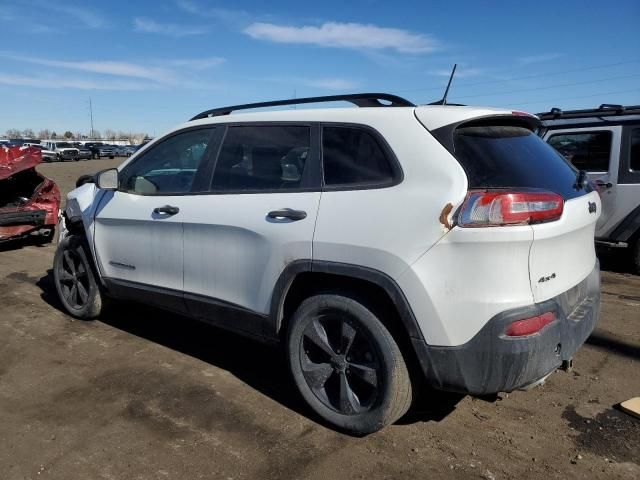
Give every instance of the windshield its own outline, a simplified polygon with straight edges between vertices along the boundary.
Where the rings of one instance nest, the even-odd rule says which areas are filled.
[[[56,144],[56,148],[67,148],[72,147],[74,146],[67,142],[61,142]]]

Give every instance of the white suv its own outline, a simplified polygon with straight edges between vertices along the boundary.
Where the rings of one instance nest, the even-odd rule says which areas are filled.
[[[317,414],[340,429],[361,434],[375,431],[401,417],[410,406],[417,371],[437,388],[475,394],[509,391],[536,384],[572,357],[596,325],[599,308],[599,267],[594,250],[594,228],[600,212],[600,196],[580,174],[533,132],[540,125],[537,117],[520,112],[459,106],[419,106],[388,94],[359,94],[235,106],[206,111],[138,151],[118,168],[103,171],[68,195],[54,267],[55,284],[67,312],[82,319],[98,317],[107,299],[130,299],[146,302],[263,340],[281,343],[286,350],[293,378],[305,400]],[[299,109],[228,115],[236,109],[344,100],[362,108]]]

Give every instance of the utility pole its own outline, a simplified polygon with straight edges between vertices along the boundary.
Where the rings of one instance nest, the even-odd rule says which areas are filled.
[[[89,100],[90,118],[90,138],[93,139],[94,139],[94,129],[93,120],[92,105],[92,101],[90,96]]]

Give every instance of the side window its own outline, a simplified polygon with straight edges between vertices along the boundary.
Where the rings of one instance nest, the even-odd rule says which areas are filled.
[[[324,184],[328,186],[367,185],[387,184],[393,181],[393,169],[384,151],[371,133],[362,128],[335,126],[324,126],[322,132],[322,140]]]
[[[608,172],[612,139],[612,134],[609,130],[600,132],[584,132],[568,133],[553,135],[548,139],[548,143],[552,146],[578,169],[590,172]]]
[[[303,175],[308,164],[307,160],[310,152],[310,126],[272,126],[232,126],[228,128],[214,171],[211,188],[215,192],[244,191],[272,191],[298,189],[303,185]]]
[[[205,128],[203,129],[191,130],[176,134],[159,143],[139,157],[131,164],[127,165],[120,174],[119,182],[121,189],[132,193],[145,194],[159,194],[186,193],[190,191],[196,175],[197,170],[204,158],[204,154],[213,134],[214,128]]]
[[[631,132],[630,146],[629,165],[630,170],[637,172],[640,172],[640,128],[634,128]]]

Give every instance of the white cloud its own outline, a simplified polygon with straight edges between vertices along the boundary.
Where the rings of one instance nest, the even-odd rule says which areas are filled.
[[[92,29],[98,29],[106,26],[105,16],[98,13],[88,8],[69,5],[57,1],[41,0],[35,0],[31,3],[41,9],[53,12],[71,20],[70,25],[74,26],[74,21],[78,22],[84,27]]]
[[[326,47],[374,50],[391,49],[403,53],[428,53],[438,49],[438,43],[429,36],[401,29],[381,27],[369,24],[328,22],[318,26],[289,26],[270,23],[256,22],[244,29],[244,33],[256,39],[272,41],[278,43],[303,44],[309,44]]]
[[[554,60],[560,58],[565,55],[561,53],[546,53],[544,54],[534,55],[530,56],[526,56],[516,59],[517,63],[522,65],[526,65],[540,63]]]
[[[334,90],[348,90],[358,88],[360,83],[350,79],[334,77],[323,77],[315,78],[291,76],[286,76],[282,77],[269,77],[263,78],[263,80],[276,83],[283,84],[292,89],[297,89],[303,87],[310,87],[315,89]]]
[[[100,78],[84,77],[43,77],[37,74],[33,77],[18,75],[4,74],[0,80],[3,84],[50,88],[63,88],[122,90],[138,90],[146,88],[159,88],[163,86],[173,86],[178,85],[182,88],[198,89],[218,87],[211,79],[199,79],[197,73],[221,64],[226,60],[220,57],[209,57],[185,59],[149,59],[143,64],[123,62],[95,60],[69,61],[28,57],[0,52],[0,58],[43,66],[104,75]],[[125,79],[137,79],[141,82],[128,81]],[[119,79],[110,77],[125,77]]]
[[[250,17],[249,13],[243,10],[232,9],[216,7],[204,6],[191,0],[177,0],[178,7],[187,12],[202,17],[212,18],[223,23],[232,24],[244,24],[248,23]]]
[[[8,25],[1,27],[3,28],[10,27],[18,28],[21,32],[38,34],[41,33],[52,33],[57,31],[52,26],[41,23],[31,18],[26,23],[20,20],[24,17],[11,6],[2,6],[0,9],[0,22],[6,22]]]
[[[358,84],[355,82],[347,79],[333,78],[322,78],[318,79],[296,79],[303,85],[316,88],[320,88],[330,90],[345,90],[357,88]]]
[[[162,82],[163,81],[170,81],[174,79],[174,75],[168,70],[161,68],[144,66],[132,63],[124,62],[92,60],[80,61],[66,61],[28,57],[24,57],[8,55],[0,55],[5,58],[39,65],[69,69],[95,73],[138,78]]]
[[[221,57],[204,57],[202,58],[188,59],[184,59],[166,60],[160,62],[173,67],[182,67],[194,70],[204,70],[218,66],[226,62],[226,59]]]
[[[458,66],[456,69],[455,76],[457,78],[464,78],[480,76],[486,73],[484,69],[476,68],[466,68]],[[448,78],[451,74],[452,69],[437,69],[429,72],[430,75],[446,77]]]
[[[199,35],[207,34],[210,30],[206,27],[159,23],[151,19],[139,18],[134,18],[134,30],[138,32],[161,34],[176,37],[181,37]]]
[[[80,79],[75,77],[45,76],[31,76],[4,74],[0,73],[0,84],[24,87],[44,88],[53,89],[68,88],[86,90],[147,90],[153,88],[158,88],[157,84],[146,82],[137,82],[118,80],[105,81],[105,80],[96,81]]]

